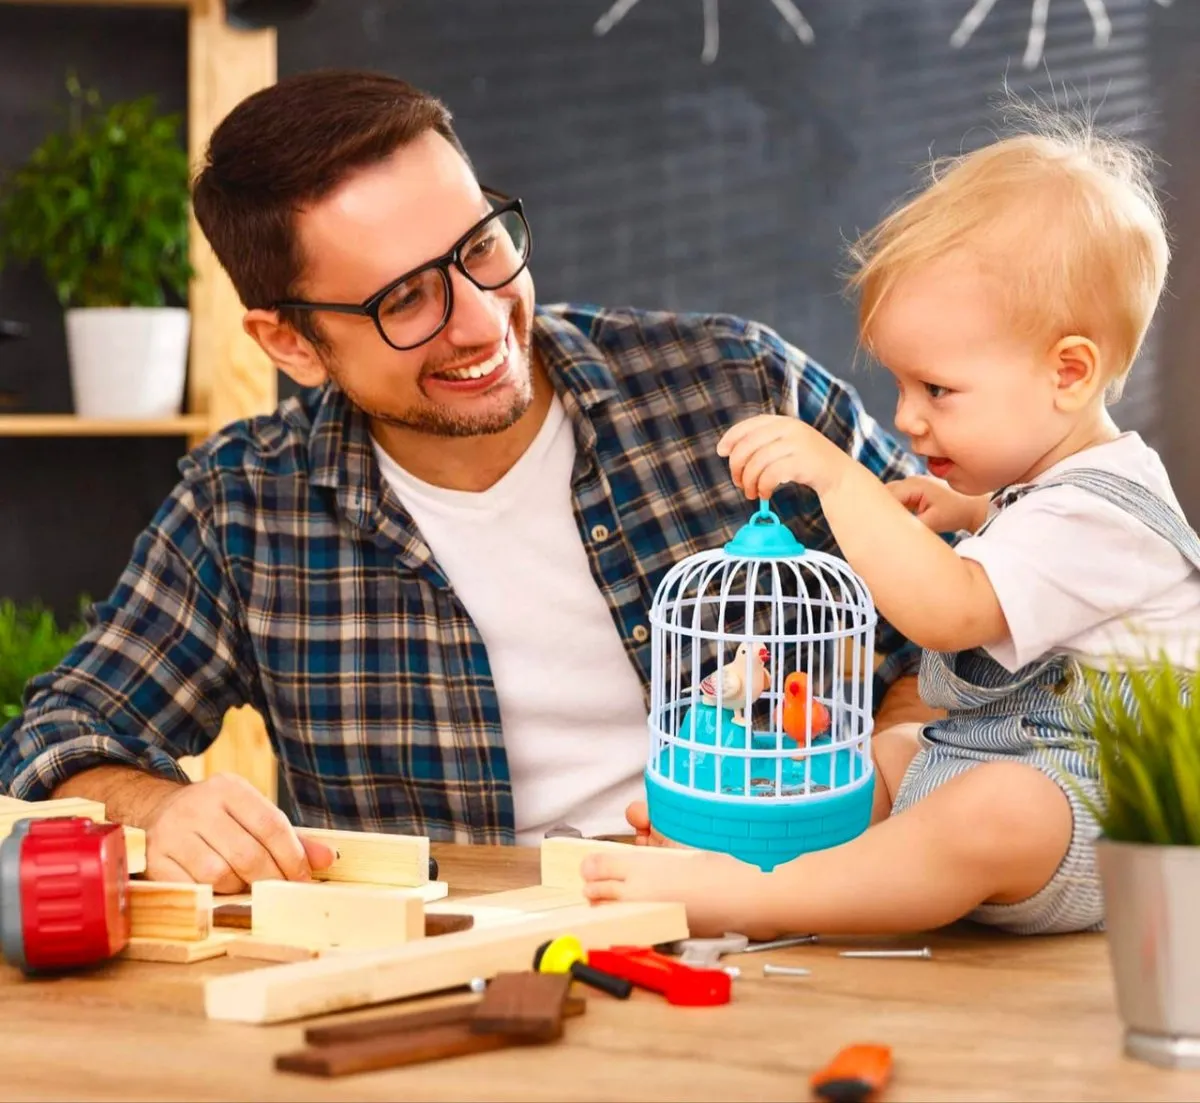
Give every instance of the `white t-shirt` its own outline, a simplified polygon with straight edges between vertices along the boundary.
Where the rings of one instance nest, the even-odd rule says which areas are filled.
[[[445,490],[417,480],[374,443],[382,472],[407,510],[484,640],[496,689],[512,783],[518,844],[537,845],[549,827],[566,821],[588,835],[628,831],[623,810],[631,800],[644,798],[643,771],[647,753],[647,714],[640,677],[628,657],[610,610],[593,576],[573,511],[571,481],[576,451],[573,430],[557,397],[530,448],[494,486],[480,493]]]
[[[957,546],[958,555],[982,564],[998,597],[1011,633],[1009,640],[985,650],[1010,672],[1054,650],[1072,653],[1087,665],[1104,667],[1115,654],[1142,659],[1163,647],[1174,662],[1190,670],[1200,664],[1200,574],[1178,550],[1137,518],[1090,491],[1068,486],[1032,491],[1003,509],[983,535],[964,538]],[[1142,484],[1182,514],[1160,457],[1136,433],[1126,432],[1114,440],[1072,455],[1031,481],[1040,484],[1069,469],[1090,468],[1112,472]]]

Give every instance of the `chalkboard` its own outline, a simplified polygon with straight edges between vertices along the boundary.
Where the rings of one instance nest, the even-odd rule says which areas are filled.
[[[992,108],[1006,83],[1019,94],[1087,97],[1098,119],[1167,149],[1187,147],[1188,111],[1178,113],[1171,133],[1163,108],[1200,69],[1200,4],[1107,0],[1113,39],[1098,51],[1082,0],[1053,0],[1043,67],[1030,73],[1021,66],[1031,13],[1028,0],[999,0],[969,43],[957,51],[948,42],[971,0],[795,0],[815,32],[812,44],[801,43],[770,0],[730,0],[718,5],[719,44],[715,59],[705,63],[701,0],[641,0],[602,37],[592,31],[612,0],[322,0],[310,14],[279,28],[279,74],[329,67],[366,67],[400,75],[444,98],[482,179],[525,199],[534,234],[533,274],[540,299],[736,312],[763,321],[858,387],[872,413],[889,425],[894,393],[884,376],[856,363],[855,317],[838,275],[845,243],[915,184],[922,161],[984,142],[999,117]],[[0,595],[41,596],[66,609],[81,589],[105,590],[124,563],[134,537],[172,482],[180,441],[0,442]],[[156,91],[167,106],[184,106],[187,25],[179,12],[0,7],[0,170],[25,155],[41,135],[50,102],[69,64],[111,96]],[[0,388],[13,381],[26,393],[31,410],[69,410],[64,344],[57,304],[29,273],[0,274],[0,315],[32,323],[30,340],[0,348]],[[1157,440],[1162,352],[1156,328],[1117,413],[1120,422]],[[1170,181],[1175,196],[1197,191],[1200,175]],[[1176,248],[1193,270],[1198,248],[1194,236]]]

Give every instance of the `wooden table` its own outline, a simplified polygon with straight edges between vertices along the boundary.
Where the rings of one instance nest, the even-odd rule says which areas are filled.
[[[704,1009],[675,1008],[646,991],[621,1002],[588,990],[588,1013],[570,1021],[560,1043],[467,1057],[326,1081],[273,1071],[273,1056],[299,1046],[305,1022],[257,1027],[203,1019],[200,984],[205,977],[262,965],[229,959],[179,966],[119,961],[85,975],[33,982],[0,965],[0,1100],[336,1100],[459,1099],[548,1100],[808,1099],[808,1076],[848,1042],[877,1041],[893,1045],[897,1068],[886,1100],[1194,1100],[1200,1097],[1200,1072],[1164,1071],[1123,1057],[1103,935],[1013,939],[963,927],[909,943],[933,947],[934,960],[840,959],[833,944],[725,958],[742,968],[731,1005]],[[538,881],[537,851],[434,845],[433,850],[455,895],[502,890]],[[762,977],[762,961],[808,965],[810,977]],[[327,1022],[381,1013],[375,1009],[325,1017]]]

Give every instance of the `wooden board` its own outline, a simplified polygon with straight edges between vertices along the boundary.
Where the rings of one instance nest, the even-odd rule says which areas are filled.
[[[212,889],[210,885],[148,881],[129,881],[128,886],[132,935],[144,938],[193,941],[207,938],[212,932]]]
[[[367,949],[399,944],[424,937],[424,908],[421,898],[409,891],[370,885],[344,885],[264,880],[252,884],[251,927],[253,937],[270,942],[349,949]]]
[[[302,837],[322,842],[335,850],[337,856],[332,864],[324,870],[312,871],[317,880],[400,886],[423,886],[429,883],[429,837],[421,836],[306,828],[298,828],[297,833]]]
[[[543,973],[525,970],[498,974],[489,984],[482,999],[470,1021],[471,1029],[478,1033],[498,1033],[548,1042],[561,1036],[565,1005],[572,983],[572,977],[565,973]]]
[[[675,903],[612,903],[557,909],[544,915],[534,914],[519,922],[417,940],[393,949],[357,952],[212,979],[205,984],[205,1011],[210,1019],[258,1023],[280,1022],[462,986],[477,976],[489,978],[500,972],[529,968],[535,951],[544,942],[567,932],[578,937],[585,949],[621,944],[650,945],[689,937],[684,907]]]
[[[283,963],[309,960],[321,956],[322,948],[300,944],[278,942],[265,938],[249,935],[235,938],[228,944],[226,952],[229,957]]]
[[[5,798],[6,804],[0,808],[0,839],[7,837],[16,821],[29,818],[37,819],[67,816],[88,818],[98,823],[106,822],[106,810],[103,803],[74,797],[52,800],[29,802],[21,801],[14,798]]]
[[[197,940],[185,940],[132,937],[121,956],[130,960],[176,964],[190,964],[226,955],[229,944],[237,937],[233,933],[217,932],[206,938]]]
[[[126,825],[123,828],[127,857],[127,870],[130,875],[136,875],[146,872],[146,835],[143,829]]]
[[[540,878],[542,886],[578,892],[582,897],[583,882],[579,870],[580,864],[588,854],[625,848],[628,844],[607,841],[569,837],[555,837],[542,840],[540,851]]]

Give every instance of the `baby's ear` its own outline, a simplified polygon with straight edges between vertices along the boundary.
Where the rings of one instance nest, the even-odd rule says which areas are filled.
[[[1088,403],[1104,386],[1099,349],[1093,341],[1083,336],[1071,335],[1059,340],[1051,351],[1055,381],[1056,404],[1065,411],[1073,411]]]

